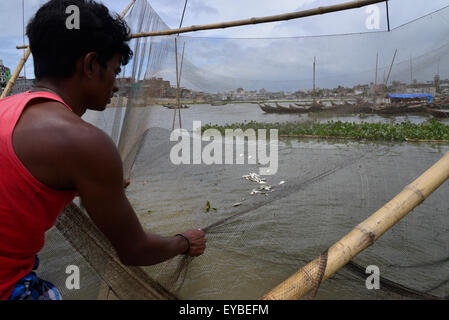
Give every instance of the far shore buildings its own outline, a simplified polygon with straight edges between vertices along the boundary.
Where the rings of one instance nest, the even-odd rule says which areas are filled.
[[[340,85],[335,88],[316,88],[315,91],[308,89],[301,89],[294,92],[283,92],[285,91],[271,92],[267,89],[253,90],[246,90],[242,87],[226,92],[208,93],[195,91],[185,88],[180,88],[179,95],[181,99],[194,102],[241,101],[288,100],[315,98],[337,98],[360,97],[378,96],[379,94],[396,93],[424,93],[449,96],[449,79],[440,79],[440,75],[435,75],[433,80],[422,82],[415,80],[411,83],[405,83],[398,81],[393,81],[387,86],[384,84],[359,84],[352,87],[344,87]],[[148,102],[152,100],[173,102],[176,98],[178,94],[176,86],[171,85],[170,81],[154,77],[153,78],[142,80],[132,85],[139,91],[138,95]],[[31,89],[34,79],[28,79],[24,77],[18,77],[10,95],[27,91]],[[131,78],[127,77],[117,79],[120,90],[115,96],[128,97],[131,91],[132,83]],[[3,65],[3,61],[0,59],[0,93],[6,85],[11,74],[11,70],[7,67]]]
[[[389,93],[428,93],[434,96],[443,95],[449,96],[449,79],[440,79],[438,75],[432,81],[418,82],[415,80],[411,83],[405,83],[398,81],[392,81],[388,86],[383,83],[379,84],[358,84],[351,87],[344,87],[340,85],[335,88],[316,88],[314,92],[312,89],[302,89],[295,91],[285,91],[271,92],[267,89],[253,90],[247,90],[240,87],[234,90],[211,93],[200,92],[184,88],[180,88],[180,99],[196,102],[204,102],[208,103],[215,102],[248,101],[290,100],[318,98],[321,99],[331,99],[335,98],[339,99],[352,98],[375,97],[384,96]],[[144,97],[146,103],[156,100],[160,103],[169,102],[174,102],[177,96],[177,88],[168,81],[161,78],[152,78],[140,81],[132,85],[138,90],[138,97]],[[120,89],[116,96],[123,96],[128,97],[131,91],[132,82],[131,78],[119,78],[118,82]]]
[[[32,87],[34,82],[34,79],[28,79],[24,77],[20,76],[16,81],[12,89],[11,94],[12,95],[24,92],[31,90]]]
[[[177,95],[177,88],[169,83],[171,82],[161,78],[157,78],[153,77],[153,78],[142,80],[134,84],[134,88],[139,91],[139,96],[143,97],[147,100],[155,99],[160,100],[171,100],[176,99]],[[127,77],[128,78],[121,78],[117,79],[119,88],[119,92],[115,95],[128,97],[131,91],[132,85],[131,78]],[[180,98],[187,99],[195,101],[200,100],[204,98],[204,93],[200,92],[195,92],[195,93],[191,90],[181,87],[179,92]]]
[[[0,87],[5,87],[7,82],[9,79],[10,73],[10,69],[7,67],[3,65],[3,61],[1,59],[0,62]]]
[[[16,79],[16,80],[14,85],[9,95],[12,95],[24,92],[30,90],[33,84],[34,80],[35,79],[28,79],[24,77],[20,76]],[[1,59],[0,62],[0,94],[6,86],[10,77],[11,77],[11,72],[9,68],[3,65],[3,61]]]

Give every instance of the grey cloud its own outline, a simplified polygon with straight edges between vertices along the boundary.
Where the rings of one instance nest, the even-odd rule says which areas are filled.
[[[188,10],[189,8],[188,14],[195,16],[193,17],[197,17],[200,15],[217,16],[219,16],[219,11],[211,6],[200,0],[191,0],[189,4],[188,5]]]

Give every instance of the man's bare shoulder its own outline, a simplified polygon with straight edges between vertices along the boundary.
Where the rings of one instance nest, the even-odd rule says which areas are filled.
[[[55,101],[46,101],[39,103],[34,103],[27,108],[22,117],[15,130],[20,135],[27,135],[38,140],[39,144],[43,144],[50,148],[54,147],[61,151],[72,153],[69,150],[76,152],[83,151],[88,151],[92,149],[99,151],[106,149],[111,149],[116,150],[115,145],[107,134],[98,128],[88,123],[72,112],[60,103]]]
[[[51,101],[32,104],[25,110],[14,131],[13,140],[14,149],[18,157],[36,178],[47,185],[59,188],[71,187],[73,183],[73,175],[84,170],[106,174],[112,171],[121,170],[121,160],[114,143],[106,133],[85,121],[58,102]]]

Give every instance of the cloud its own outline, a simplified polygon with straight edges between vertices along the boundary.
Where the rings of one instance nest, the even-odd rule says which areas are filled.
[[[306,38],[293,38],[299,36],[312,36],[339,33],[367,32],[365,24],[367,16],[364,8],[347,11],[288,21],[225,29],[207,31],[188,34],[183,38],[186,42],[186,53],[185,80],[187,85],[214,91],[238,87],[292,90],[311,87],[313,57],[317,55],[317,84],[323,87],[341,84],[369,83],[374,80],[375,58],[379,51],[380,66],[379,79],[388,70],[394,51],[398,48],[397,65],[393,68],[392,79],[406,80],[410,78],[409,61],[412,55],[416,77],[431,80],[439,62],[442,76],[446,76],[447,57],[444,50],[435,50],[449,41],[446,36],[449,30],[449,15],[447,10],[390,33],[376,33],[360,35]],[[297,11],[336,3],[330,0],[257,0],[235,0],[219,1],[189,0],[183,26],[196,25]],[[19,1],[6,1],[5,10],[0,13],[0,58],[14,68],[23,52],[13,50],[16,44],[21,44],[21,7]],[[390,0],[390,21],[393,28],[447,5],[447,0],[435,0],[431,2],[423,0]],[[185,0],[152,0],[151,5],[170,27],[175,28],[179,25]],[[168,64],[160,67],[159,74],[172,80],[174,73],[173,57],[167,57]],[[129,0],[108,0],[106,4],[112,11],[121,12]],[[385,4],[380,4],[381,31],[386,29]],[[41,0],[27,0],[27,11],[36,10]],[[202,39],[206,37],[269,38],[273,39]],[[277,37],[293,37],[289,39],[274,39]],[[17,23],[11,24],[12,16]]]

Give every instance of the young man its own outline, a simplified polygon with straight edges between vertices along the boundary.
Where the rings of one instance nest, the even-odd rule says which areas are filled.
[[[38,261],[35,255],[43,248],[45,231],[51,227],[64,206],[78,194],[93,221],[111,242],[123,264],[142,266],[156,264],[183,253],[193,257],[203,254],[206,244],[204,232],[200,230],[188,230],[178,236],[164,237],[145,233],[124,192],[122,163],[114,143],[104,132],[80,119],[86,109],[103,111],[114,93],[118,91],[116,84],[116,75],[120,73],[120,65],[126,65],[133,54],[126,42],[129,32],[127,24],[116,17],[112,17],[106,7],[91,0],[51,0],[41,7],[27,26],[27,32],[34,61],[36,83],[31,91],[0,100],[0,299],[45,299],[58,298],[59,294],[51,284],[38,278],[32,270],[37,267]],[[66,28],[66,6],[76,5],[80,12],[80,29],[70,29]]]

